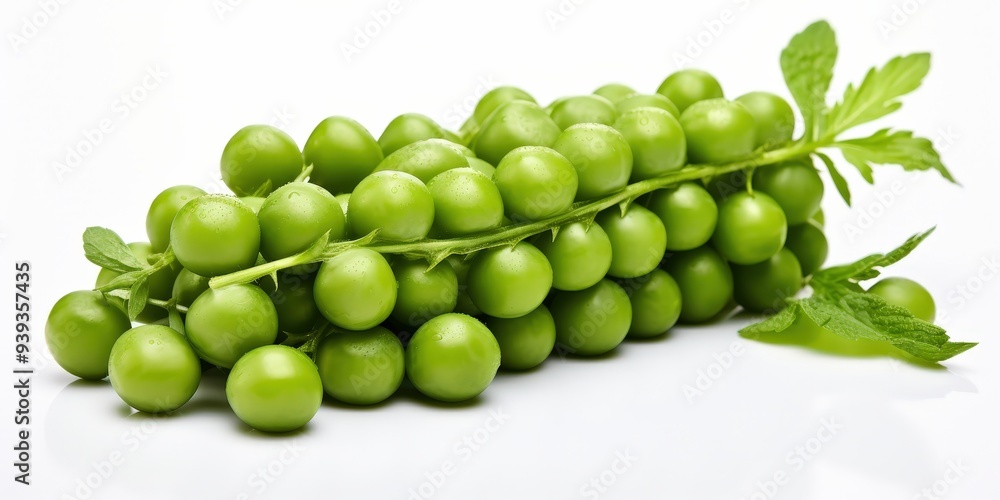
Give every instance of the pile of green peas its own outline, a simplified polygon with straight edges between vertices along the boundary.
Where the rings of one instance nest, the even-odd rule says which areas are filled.
[[[703,323],[723,316],[736,305],[757,313],[778,310],[824,262],[828,251],[820,208],[824,185],[808,158],[673,186],[647,193],[623,210],[616,205],[595,214],[593,222],[577,222],[467,255],[454,255],[431,267],[427,261],[355,246],[320,263],[283,268],[273,280],[210,289],[208,279],[302,253],[327,233],[330,241],[356,239],[376,231],[377,241],[419,244],[425,240],[475,237],[514,224],[545,220],[639,182],[674,172],[689,164],[724,164],[790,142],[795,122],[792,107],[778,95],[756,91],[728,100],[714,77],[700,70],[681,70],[667,77],[655,93],[643,94],[621,84],[605,85],[592,94],[560,98],[543,109],[528,92],[512,87],[498,87],[483,96],[459,136],[420,114],[404,114],[391,121],[378,139],[353,119],[333,115],[319,123],[300,148],[287,133],[265,124],[241,128],[223,148],[221,176],[235,196],[211,194],[192,186],[173,186],[154,197],[145,222],[149,241],[128,245],[136,258],[152,263],[169,248],[176,261],[149,277],[149,297],[176,304],[183,315],[183,332],[166,325],[167,310],[151,303],[142,310],[134,327],[115,299],[96,291],[73,291],[54,304],[46,326],[47,343],[56,361],[72,375],[87,379],[109,379],[122,400],[141,412],[176,411],[194,395],[206,366],[227,371],[226,396],[236,416],[254,428],[269,432],[285,432],[304,426],[319,410],[324,394],[347,404],[370,405],[387,400],[407,378],[419,392],[438,401],[457,402],[476,397],[492,382],[499,368],[528,371],[552,355],[596,356],[611,351],[627,337],[646,338],[664,334],[677,323]],[[932,320],[934,300],[916,283],[897,280],[871,290]],[[311,332],[322,333],[309,351],[284,344]],[[103,268],[95,286],[107,285],[118,273]]]

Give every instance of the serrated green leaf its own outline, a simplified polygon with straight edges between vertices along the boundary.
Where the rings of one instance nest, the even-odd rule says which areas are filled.
[[[828,268],[814,273],[812,280],[813,288],[820,292],[824,291],[822,286],[831,286],[847,280],[862,281],[877,277],[881,273],[875,268],[885,268],[901,260],[907,256],[936,229],[932,228],[927,231],[912,236],[896,249],[884,254],[874,254],[867,256],[852,263]]]
[[[878,269],[896,263],[915,249],[934,229],[910,238],[897,248],[884,254],[873,254],[850,264],[825,269],[815,274],[810,282],[813,294],[810,298],[798,300],[774,316],[740,331],[741,336],[752,338],[786,329],[802,316],[833,333],[854,340],[863,339],[885,342],[919,359],[934,363],[948,359],[977,345],[973,343],[952,342],[942,328],[921,320],[904,308],[889,304],[879,296],[864,292],[856,282],[878,276]]]
[[[901,338],[892,344],[903,351],[911,354],[920,359],[935,363],[949,359],[974,347],[979,344],[974,342],[947,342],[939,346],[935,346],[930,348],[920,343],[910,341],[904,338]]]
[[[815,155],[820,158],[826,167],[838,192],[847,205],[851,207],[851,194],[849,188],[849,186],[846,181],[836,168],[832,160],[825,154],[817,152]]]
[[[101,267],[121,273],[138,270],[148,266],[138,260],[121,238],[112,230],[101,227],[88,227],[83,234],[83,242],[85,257],[91,262]]]
[[[798,315],[799,311],[797,301],[790,301],[789,305],[775,314],[759,322],[750,325],[739,330],[739,334],[744,337],[753,339],[757,338],[761,335],[769,333],[777,333],[785,330],[793,324]]]
[[[869,185],[874,184],[873,170],[871,164],[870,165],[863,155],[860,156],[842,148],[842,153],[846,161],[854,166]]]
[[[873,263],[872,268],[884,268],[889,266],[898,262],[907,256],[935,231],[936,226],[924,232],[914,235],[909,238],[900,246],[883,255],[883,256]],[[855,277],[860,281],[876,277],[880,274],[874,269],[870,269]]]
[[[562,226],[556,226],[551,229],[551,241],[555,241],[559,233]]]
[[[799,108],[804,120],[806,138],[814,137],[820,118],[827,109],[826,96],[833,74],[833,70],[838,51],[834,31],[826,21],[819,21],[812,24],[791,39],[788,45],[781,53],[780,64],[786,84]]]
[[[831,137],[858,125],[872,121],[892,113],[902,106],[898,99],[918,88],[930,67],[930,55],[926,53],[917,53],[893,58],[881,68],[871,68],[859,86],[849,85],[841,101],[833,106],[827,118],[826,132]]]
[[[871,184],[871,164],[888,165],[898,165],[909,171],[934,169],[951,182],[957,182],[943,164],[931,141],[925,138],[915,137],[911,131],[898,131],[892,132],[888,129],[883,129],[866,138],[838,141],[832,145],[840,149],[845,159],[856,166]]]
[[[888,304],[878,295],[840,289],[835,292],[828,291],[823,295],[811,297],[800,302],[801,311],[812,321],[831,332],[852,340],[863,339],[888,342],[895,347],[925,361],[936,362],[945,360],[976,345],[967,343],[953,343],[942,328],[918,319],[904,308]]]
[[[130,320],[134,320],[142,311],[146,306],[147,301],[149,297],[148,279],[144,276],[134,282],[129,291],[128,306],[128,316]]]

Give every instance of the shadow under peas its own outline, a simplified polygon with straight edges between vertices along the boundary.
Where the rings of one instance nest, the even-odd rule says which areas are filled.
[[[107,378],[99,380],[93,380],[77,379],[69,383],[66,387],[71,388],[76,391],[95,390],[99,390],[103,391],[107,390],[106,388],[110,387],[110,382]]]
[[[395,398],[402,400],[410,401],[422,406],[434,408],[450,409],[471,408],[479,407],[484,405],[486,398],[482,395],[477,396],[468,400],[459,402],[445,402],[432,399],[419,392],[412,384],[409,380],[404,380],[403,384],[390,399]]]
[[[232,412],[228,403],[225,392],[227,373],[217,368],[212,367],[203,371],[201,380],[197,393],[184,405],[174,413],[189,414],[202,412],[222,414],[232,417]]]
[[[224,395],[226,381],[228,376],[228,372],[216,367],[212,367],[204,370],[203,369],[200,388],[210,388],[216,391],[221,391]]]
[[[338,410],[359,411],[361,412],[377,410],[385,407],[391,405],[398,396],[398,390],[397,392],[381,402],[365,405],[347,403],[336,399],[324,392],[323,407],[335,408]]]
[[[533,367],[525,369],[516,369],[500,367],[496,378],[503,380],[504,378],[515,379],[524,376],[534,374],[544,370],[549,363],[550,359],[546,359],[545,361]]]
[[[118,415],[123,418],[129,418],[135,410],[127,404],[123,402],[116,406],[115,410]]]
[[[668,331],[649,337],[633,337],[627,336],[623,343],[646,344],[653,344],[666,342],[673,337],[672,332]]]
[[[568,351],[559,351],[560,347],[558,344],[556,349],[550,357],[545,363],[551,362],[554,358],[559,361],[565,362],[584,363],[588,363],[615,359],[621,355],[621,348],[619,346],[605,353],[596,355],[581,355]]]
[[[206,413],[214,413],[231,415],[232,413],[229,405],[225,398],[199,398],[195,397],[174,413],[188,414],[205,412]]]
[[[59,395],[66,394],[71,394],[77,397],[88,394],[106,393],[106,391],[112,390],[109,379],[94,380],[76,379],[65,386]],[[127,417],[133,413],[133,409],[122,401],[121,404],[115,406],[114,411],[118,416]]]
[[[306,424],[300,428],[285,432],[266,432],[255,429],[237,418],[234,415],[232,419],[234,423],[233,425],[236,431],[243,435],[258,439],[267,440],[284,440],[291,437],[307,436],[311,431],[312,426],[311,422]]]
[[[135,410],[123,403],[124,408],[128,410],[129,414],[124,417],[128,420],[145,421],[174,420],[182,417],[182,412],[179,410],[169,412],[155,413],[151,413]]]

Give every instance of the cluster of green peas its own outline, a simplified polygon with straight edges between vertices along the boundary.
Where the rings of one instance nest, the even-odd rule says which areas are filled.
[[[154,198],[145,221],[149,242],[128,245],[141,262],[157,263],[166,252],[176,259],[149,276],[150,301],[133,326],[116,301],[97,291],[74,291],[55,303],[46,326],[46,340],[57,362],[71,374],[91,380],[107,377],[123,401],[142,412],[166,412],[178,409],[194,395],[206,365],[227,369],[226,397],[237,416],[255,429],[279,433],[301,427],[318,412],[324,392],[345,403],[364,405],[379,403],[395,393],[405,378],[427,397],[452,403],[476,397],[492,382],[499,368],[524,370],[536,367],[555,351],[587,357],[607,353],[628,337],[661,336],[678,322],[700,323],[722,316],[734,302],[750,312],[765,312],[781,306],[825,260],[828,251],[820,208],[824,185],[809,160],[797,159],[757,170],[751,181],[744,172],[678,184],[647,193],[624,208],[614,204],[589,218],[517,241],[488,246],[470,255],[453,255],[436,265],[406,256],[426,241],[489,237],[511,226],[547,220],[621,191],[627,186],[678,171],[688,164],[725,164],[790,142],[795,118],[789,103],[774,94],[756,91],[728,101],[713,76],[694,69],[671,74],[653,94],[643,94],[621,84],[605,85],[590,95],[560,98],[544,109],[522,89],[500,86],[485,95],[462,130],[453,134],[419,113],[394,118],[377,141],[358,121],[336,116],[321,121],[300,149],[292,138],[274,126],[252,125],[239,130],[226,145],[221,160],[222,178],[236,196],[210,195],[193,186],[171,186]],[[288,266],[273,280],[211,288],[208,279],[302,254],[324,236],[334,243],[374,235],[376,242],[396,243],[399,251],[382,253],[360,244],[313,264]],[[167,326],[165,302],[183,313],[183,328]],[[107,285],[118,273],[103,268],[95,286]],[[309,350],[290,347],[308,338]]]

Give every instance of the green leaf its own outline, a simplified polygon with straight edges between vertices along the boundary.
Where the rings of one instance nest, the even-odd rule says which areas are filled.
[[[880,273],[875,268],[884,268],[889,266],[898,262],[907,256],[915,249],[928,237],[936,230],[936,226],[924,232],[912,236],[905,241],[901,246],[894,249],[877,259],[869,269],[854,277],[860,281],[876,278]]]
[[[90,227],[85,230],[83,237],[85,257],[91,262],[101,267],[121,273],[138,270],[148,266],[138,260],[124,242],[115,232],[103,227]]]
[[[829,88],[838,51],[835,35],[829,24],[823,20],[810,25],[803,31],[793,37],[780,56],[780,63],[786,84],[799,108],[804,120],[806,139],[814,137],[820,118],[827,109],[826,95]]]
[[[148,279],[144,276],[134,282],[129,291],[128,306],[128,315],[130,320],[134,320],[142,311],[146,307],[149,296]]]
[[[911,131],[898,131],[892,132],[888,129],[883,129],[866,138],[840,141],[832,145],[840,149],[845,159],[856,166],[871,184],[871,164],[887,165],[898,165],[909,171],[934,169],[950,182],[957,182],[943,164],[931,141],[925,138],[915,137]]]
[[[815,155],[820,158],[826,167],[838,192],[847,205],[851,207],[851,196],[848,184],[844,178],[836,168],[832,160],[826,155],[822,153],[816,152]]]
[[[747,338],[758,338],[760,335],[770,333],[777,333],[785,330],[793,324],[799,312],[799,307],[796,301],[790,301],[789,305],[775,314],[757,323],[750,325],[739,330],[740,335]]]
[[[854,166],[859,172],[865,181],[869,184],[874,184],[873,170],[871,164],[866,160],[864,155],[860,155],[855,151],[851,151],[850,148],[841,148],[844,159]]]
[[[975,343],[953,342],[942,328],[921,320],[904,308],[889,304],[879,296],[863,292],[854,281],[876,277],[880,273],[876,268],[889,266],[905,257],[931,233],[933,229],[910,238],[899,247],[887,253],[871,255],[851,264],[825,269],[815,274],[810,283],[813,293],[812,297],[795,301],[774,316],[739,331],[743,337],[756,338],[763,334],[784,331],[799,317],[803,316],[831,332],[852,340],[864,339],[885,342],[921,360],[936,363],[950,358],[973,347]]]
[[[826,132],[829,137],[834,137],[838,134],[855,126],[875,120],[898,110],[902,104],[897,99],[917,89],[930,69],[930,55],[926,53],[916,53],[905,56],[899,56],[892,59],[882,68],[871,68],[859,86],[849,85],[841,101],[832,108],[827,118]]]
[[[936,229],[932,228],[927,231],[912,236],[897,248],[885,254],[872,254],[849,264],[827,268],[815,273],[812,279],[813,288],[820,291],[822,286],[838,284],[848,280],[861,281],[872,279],[880,275],[880,271],[875,268],[887,267],[899,261],[907,256]]]
[[[952,343],[944,330],[939,327],[918,319],[904,308],[888,304],[878,295],[842,289],[837,290],[827,290],[822,294],[799,302],[802,312],[816,324],[834,333],[853,340],[862,339],[887,342],[899,349],[920,359],[931,362],[943,361],[976,345],[975,343]]]

